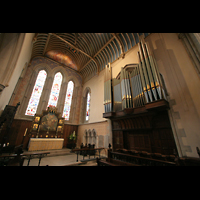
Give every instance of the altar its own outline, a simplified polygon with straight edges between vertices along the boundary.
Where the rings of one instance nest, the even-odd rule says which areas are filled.
[[[64,140],[63,138],[30,138],[28,146],[28,151],[34,151],[45,150],[49,150],[62,149],[63,148],[63,144]]]

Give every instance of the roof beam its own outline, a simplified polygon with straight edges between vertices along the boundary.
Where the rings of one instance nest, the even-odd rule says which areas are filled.
[[[97,56],[108,44],[112,42],[113,39],[115,39],[115,37],[113,37],[99,50],[93,57],[93,58]],[[90,59],[80,70],[84,69],[91,61],[93,59]],[[97,71],[99,72],[99,66]]]
[[[99,68],[98,64],[94,58],[93,58],[89,55],[83,51],[76,47],[72,44],[69,42],[65,40],[59,36],[53,33],[49,33],[49,34],[54,36],[58,38],[70,46],[74,49],[75,49],[88,57],[95,62],[98,68]]]
[[[50,34],[48,34],[48,35],[45,46],[43,52],[43,56],[44,56],[49,42],[50,36]]]
[[[125,53],[123,44],[122,43],[118,37],[119,36],[115,33],[111,33],[115,38],[117,42],[118,42],[122,53],[121,54],[123,59],[125,57]]]

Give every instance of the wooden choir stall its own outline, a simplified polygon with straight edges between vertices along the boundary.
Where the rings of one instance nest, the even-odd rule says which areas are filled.
[[[63,136],[64,118],[62,118],[60,113],[57,112],[57,108],[52,106],[49,106],[47,110],[43,110],[43,111],[42,115],[35,114],[30,130],[31,131],[27,134],[30,138],[28,146],[28,151],[51,150],[56,149],[62,149],[64,140]]]

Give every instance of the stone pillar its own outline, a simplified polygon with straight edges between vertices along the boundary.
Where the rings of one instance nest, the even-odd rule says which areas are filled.
[[[26,109],[28,105],[29,101],[30,98],[33,90],[34,85],[36,81],[37,75],[35,71],[34,70],[31,76],[30,80],[25,91],[25,93],[20,106],[17,112],[19,115],[24,116],[25,116]]]
[[[1,70],[0,77],[0,95],[1,93],[5,87],[7,87],[11,77],[15,68],[16,63],[20,53],[23,42],[24,41],[25,33],[1,33],[0,36],[0,72]]]
[[[39,104],[37,110],[36,114],[37,112],[37,114],[41,114],[43,109],[44,111],[47,107],[48,102],[50,95],[51,89],[53,82],[53,78],[51,77],[47,77],[45,81],[45,85],[44,85],[42,93],[40,99]]]
[[[64,105],[67,89],[67,84],[68,86],[67,82],[63,82],[65,83],[62,83],[61,87],[58,101],[57,105],[58,111],[59,112],[60,112],[62,116],[63,113]]]
[[[191,40],[187,34],[183,33],[179,33],[178,37],[181,39],[182,39],[183,43],[183,45],[184,45],[187,52],[190,57],[192,62],[195,67],[196,70],[199,75],[200,75],[200,62],[198,53],[195,48],[191,41]]]

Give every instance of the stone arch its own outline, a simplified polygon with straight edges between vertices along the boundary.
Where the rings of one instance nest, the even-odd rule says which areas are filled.
[[[61,66],[56,66],[58,67],[53,68],[50,73],[50,75],[53,79],[55,75],[55,74],[59,72],[61,73],[63,78],[62,83],[68,82],[67,81],[67,76],[68,76],[66,72],[66,70],[63,70],[65,69]]]
[[[83,97],[86,97],[87,98],[88,91],[91,95],[91,91],[90,87],[86,87],[83,93]]]
[[[47,63],[41,63],[37,65],[35,65],[32,69],[32,73],[34,73],[38,74],[40,72],[38,71],[45,70],[47,74],[47,79],[50,75],[51,69]]]
[[[74,76],[67,76],[66,80],[67,84],[70,80],[71,81],[74,83],[74,87],[79,87],[80,85],[80,83],[78,79]]]
[[[95,129],[93,129],[92,132],[92,145],[93,143],[96,147],[97,134]]]
[[[88,131],[88,144],[91,144],[92,140],[92,134],[90,128]]]
[[[87,94],[90,93],[90,106],[91,104],[91,97],[92,99],[91,94],[91,89],[88,87],[86,87],[83,92],[82,98],[81,111],[80,119],[81,123],[85,123],[89,121],[90,117],[90,116],[89,114],[89,118],[86,122],[86,110],[87,98]],[[90,114],[90,110],[89,108],[89,112]]]
[[[88,132],[86,128],[84,132],[84,137],[83,144],[86,145],[87,144]]]

